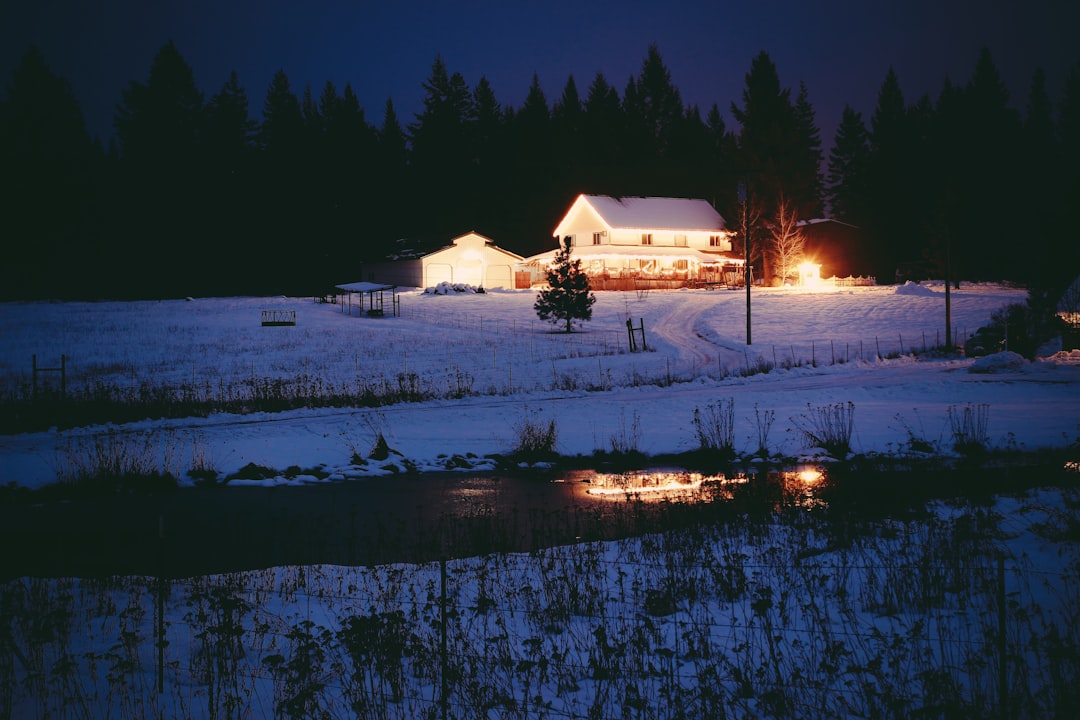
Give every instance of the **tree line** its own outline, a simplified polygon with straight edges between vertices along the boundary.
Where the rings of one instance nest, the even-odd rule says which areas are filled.
[[[745,210],[757,245],[791,220],[830,216],[859,227],[878,282],[892,281],[899,266],[914,266],[934,277],[1021,281],[1055,293],[1080,270],[1071,209],[1080,205],[1080,65],[1073,69],[1058,103],[1049,96],[1043,71],[1035,72],[1023,113],[1013,106],[988,50],[981,53],[972,77],[961,86],[946,79],[937,97],[905,98],[895,72],[886,75],[870,118],[846,106],[833,143],[826,155],[806,84],[786,89],[767,51],[753,57],[740,98],[727,108],[738,126],[727,128],[719,104],[704,110],[684,102],[656,46],[649,47],[639,71],[620,90],[599,72],[583,90],[570,75],[557,98],[549,100],[535,75],[520,107],[500,103],[486,77],[471,86],[437,56],[423,85],[423,108],[411,118],[400,118],[391,99],[374,121],[350,86],[294,89],[283,69],[273,76],[254,121],[247,92],[234,71],[209,98],[196,85],[191,68],[171,41],[156,54],[145,81],[131,81],[115,108],[114,137],[106,146],[89,135],[74,93],[33,47],[24,55],[0,103],[0,169],[6,189],[0,218],[7,240],[0,294],[5,298],[142,298],[218,294],[320,294],[335,283],[358,279],[360,265],[426,240],[442,244],[472,229],[525,256],[552,247],[550,232],[577,193],[707,198],[736,230]],[[740,183],[747,189],[745,206],[736,191]]]

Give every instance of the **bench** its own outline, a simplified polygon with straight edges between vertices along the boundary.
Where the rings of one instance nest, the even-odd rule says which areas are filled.
[[[263,310],[261,313],[261,322],[262,326],[296,326],[296,310]]]

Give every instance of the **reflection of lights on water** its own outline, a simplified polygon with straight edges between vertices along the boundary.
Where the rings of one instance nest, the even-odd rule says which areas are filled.
[[[655,498],[697,492],[706,480],[713,481],[719,478],[704,476],[700,473],[688,472],[653,471],[648,472],[614,473],[597,473],[590,478],[589,482],[591,486],[586,490],[587,494],[597,496],[632,496],[640,498]]]
[[[781,471],[719,473],[710,475],[678,470],[659,470],[612,473],[585,471],[572,475],[573,479],[584,483],[584,494],[598,498],[623,499],[631,498],[646,501],[659,501],[674,499],[694,502],[701,501],[733,500],[736,496],[736,486],[742,486],[757,482],[778,483],[796,506],[808,509],[825,506],[826,502],[815,496],[824,486],[826,475],[821,468],[805,467],[797,470]]]
[[[1064,466],[1065,471],[1080,472],[1080,461],[1067,461]]]

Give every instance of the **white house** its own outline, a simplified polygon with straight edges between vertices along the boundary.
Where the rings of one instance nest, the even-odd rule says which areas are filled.
[[[742,274],[743,259],[732,254],[732,232],[727,230],[725,221],[707,201],[698,199],[649,197],[616,197],[582,194],[577,197],[552,234],[561,243],[568,237],[575,256],[581,260],[594,289],[633,289],[637,287],[674,287],[703,282],[736,283]],[[535,267],[539,277],[553,260],[557,249],[527,258],[524,262]]]
[[[521,256],[498,247],[488,238],[473,231],[453,239],[450,245],[417,258],[368,265],[364,269],[365,281],[401,286],[418,287],[432,287],[442,282],[470,285],[487,289],[513,289],[515,280],[515,268],[523,260]]]

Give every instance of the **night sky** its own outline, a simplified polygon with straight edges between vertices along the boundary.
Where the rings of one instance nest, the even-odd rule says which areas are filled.
[[[800,80],[806,82],[827,154],[843,104],[849,103],[868,120],[890,64],[895,68],[908,103],[927,92],[935,99],[946,77],[961,85],[970,78],[981,46],[987,46],[1008,86],[1013,107],[1023,110],[1035,66],[1046,69],[1051,97],[1058,102],[1068,70],[1080,59],[1080,3],[1064,0],[904,0],[895,3],[872,0],[754,0],[750,2],[527,1],[285,2],[278,0],[190,0],[183,2],[132,0],[14,0],[0,9],[0,77],[6,89],[18,60],[31,44],[37,45],[54,72],[71,82],[91,132],[104,140],[112,136],[112,112],[131,80],[146,82],[154,55],[171,38],[194,71],[196,82],[208,100],[235,69],[248,95],[253,117],[259,119],[268,84],[278,67],[285,70],[298,97],[309,82],[317,96],[328,79],[340,89],[350,82],[372,123],[381,124],[386,99],[392,98],[403,125],[414,120],[436,53],[442,56],[450,72],[460,72],[471,88],[485,74],[501,104],[520,107],[536,72],[550,104],[557,100],[569,75],[573,74],[583,98],[597,71],[621,93],[629,78],[639,73],[649,45],[655,42],[686,104],[698,104],[703,114],[717,102],[730,129],[737,128],[729,107],[740,98],[753,55],[765,49],[776,64],[782,83],[796,93]]]

